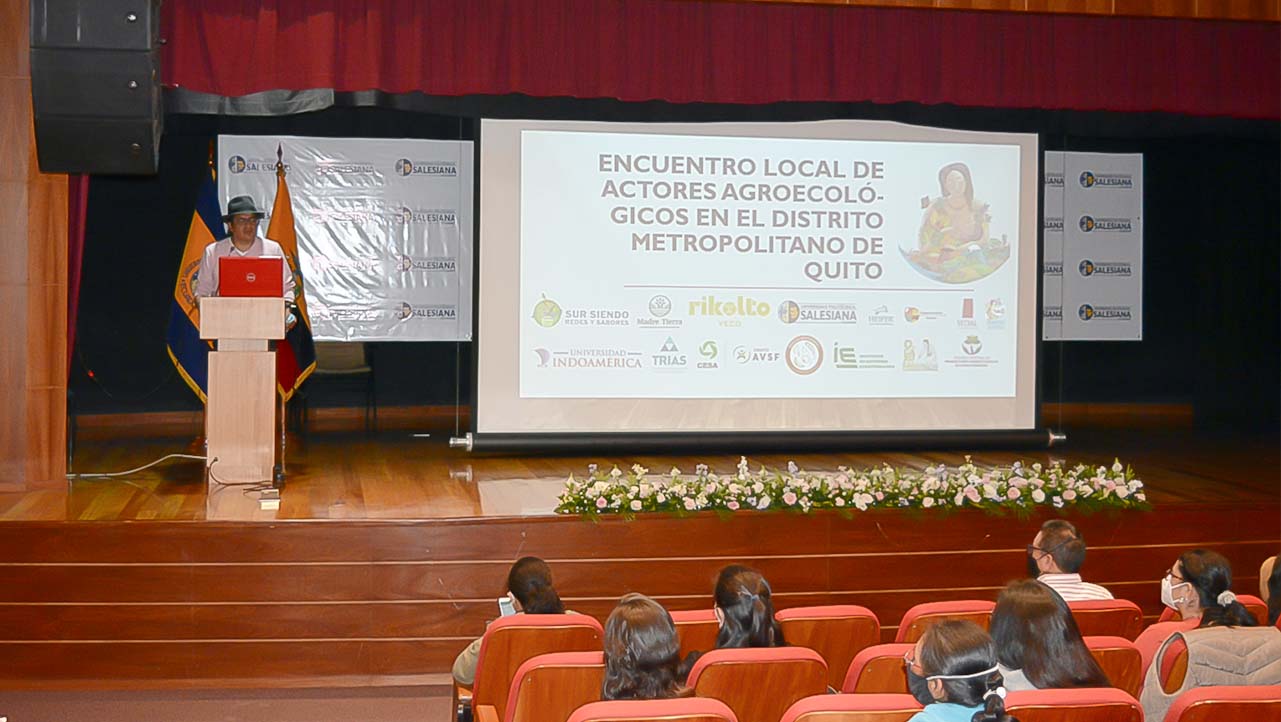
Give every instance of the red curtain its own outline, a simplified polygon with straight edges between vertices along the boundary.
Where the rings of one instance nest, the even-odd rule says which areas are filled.
[[[78,302],[85,238],[86,218],[90,176],[86,174],[70,174],[68,178],[68,289],[67,312],[67,368],[69,376],[73,357],[77,323]]]
[[[763,103],[781,101],[874,101],[990,107],[1162,112],[1269,119],[1281,118],[1281,37],[1277,24],[1175,19],[1117,18],[1048,14],[663,0],[169,0],[163,11],[164,83],[215,95],[238,96],[271,89],[382,90],[448,96],[521,93],[536,96],[607,97],[630,101],[660,99],[675,102]]]

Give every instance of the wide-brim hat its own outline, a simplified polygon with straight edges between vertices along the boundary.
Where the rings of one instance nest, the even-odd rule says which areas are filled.
[[[256,207],[255,200],[250,196],[244,195],[234,197],[228,202],[226,214],[222,218],[225,222],[230,221],[231,218],[238,215],[252,215],[257,218],[262,219],[265,215],[264,211]]]

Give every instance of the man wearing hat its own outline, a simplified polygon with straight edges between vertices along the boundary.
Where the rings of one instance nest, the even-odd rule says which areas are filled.
[[[217,296],[219,289],[219,258],[226,256],[253,257],[286,257],[279,243],[258,235],[257,231],[264,212],[257,208],[252,197],[244,195],[232,198],[228,203],[227,212],[221,219],[228,225],[230,232],[229,237],[206,246],[196,278],[196,297]],[[294,279],[286,260],[283,265],[283,276],[284,298],[292,300],[294,296]]]

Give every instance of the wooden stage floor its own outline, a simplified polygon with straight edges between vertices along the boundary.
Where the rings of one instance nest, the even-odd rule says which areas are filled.
[[[238,488],[208,495],[201,461],[173,460],[127,477],[113,479],[73,478],[67,490],[0,494],[0,521],[208,520],[243,521],[310,520],[413,520],[550,515],[562,481],[571,473],[583,474],[589,462],[626,468],[637,462],[660,474],[674,466],[689,472],[697,463],[708,463],[715,470],[731,473],[739,459],[733,456],[619,456],[602,449],[602,455],[589,457],[482,457],[446,447],[447,433],[419,439],[404,431],[376,435],[331,433],[291,439],[288,454],[288,479],[278,510],[264,511]],[[997,450],[973,454],[979,465],[1008,465],[1016,460],[1047,462],[1052,459],[1110,465],[1116,456],[1133,467],[1146,484],[1153,504],[1212,501],[1272,504],[1281,514],[1281,456],[1276,436],[1203,437],[1186,430],[1105,431],[1073,432],[1067,445],[1050,450]],[[185,452],[190,439],[107,438],[80,442],[71,469],[79,473],[120,471],[140,466],[167,454]],[[750,463],[780,469],[791,459],[810,471],[832,470],[839,466],[865,468],[885,463],[913,469],[940,463],[955,465],[964,458],[959,452],[749,455]]]
[[[73,479],[68,489],[0,496],[0,689],[315,687],[431,685],[447,674],[454,656],[492,620],[510,563],[524,554],[547,558],[567,607],[603,620],[624,592],[643,591],[671,609],[707,608],[716,573],[727,563],[750,563],[771,580],[776,607],[858,603],[877,614],[885,641],[890,641],[905,610],[922,601],[994,599],[1007,582],[1024,574],[1025,547],[1049,512],[1018,520],[965,509],[948,516],[883,509],[854,515],[754,513],[586,521],[550,513],[563,478],[591,463],[692,470],[699,461],[730,473],[738,457],[620,457],[603,449],[599,457],[474,457],[446,448],[443,435],[425,440],[390,432],[375,436],[315,434],[292,445],[289,480],[278,510],[264,511],[238,488],[207,495],[201,461],[162,465],[122,480]],[[1238,593],[1258,593],[1258,565],[1281,544],[1281,482],[1276,438],[1208,438],[1175,431],[1073,433],[1063,449],[990,451],[974,455],[980,464],[1005,465],[1017,460],[1111,463],[1114,457],[1133,465],[1147,485],[1152,512],[1065,514],[1079,526],[1090,548],[1084,576],[1137,603],[1150,620],[1160,612],[1159,579],[1180,552],[1204,545],[1230,558]],[[187,446],[190,438],[140,439],[82,439],[72,469],[80,472],[126,470]],[[961,461],[958,452],[800,455],[793,460],[811,470],[890,464],[913,467]],[[752,456],[751,463],[781,468],[788,456]]]

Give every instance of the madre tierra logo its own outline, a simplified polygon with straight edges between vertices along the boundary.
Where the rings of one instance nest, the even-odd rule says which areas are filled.
[[[1134,189],[1133,174],[1097,174],[1087,169],[1079,175],[1079,182],[1082,188]]]
[[[440,160],[432,161],[422,161],[403,158],[396,160],[395,173],[404,177],[415,176],[456,177],[458,173],[458,166],[457,162]]]

